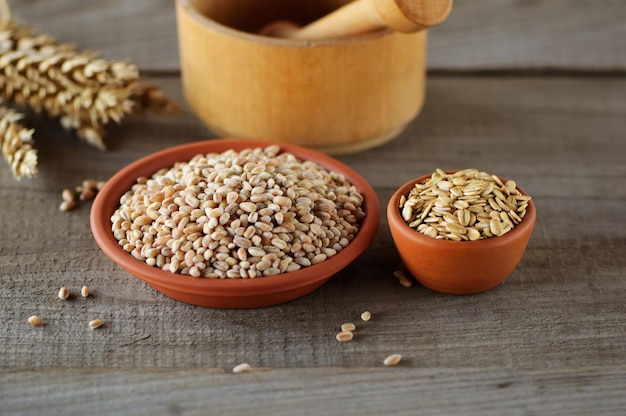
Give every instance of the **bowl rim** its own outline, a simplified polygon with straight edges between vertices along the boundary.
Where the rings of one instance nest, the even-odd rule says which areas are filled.
[[[306,47],[311,48],[350,44],[375,40],[393,35],[394,31],[388,28],[382,28],[378,30],[348,37],[341,37],[311,40],[307,39],[293,39],[265,36],[245,31],[228,26],[212,18],[201,13],[194,4],[194,0],[176,0],[179,10],[195,21],[204,28],[208,28],[218,33],[235,38],[261,44],[280,47],[292,47],[299,48]]]
[[[410,227],[402,217],[399,208],[399,200],[402,195],[407,195],[414,185],[423,182],[432,176],[432,172],[412,179],[406,182],[395,191],[389,200],[387,206],[387,217],[390,229],[392,233],[400,233],[410,239],[422,245],[437,246],[448,251],[453,252],[464,251],[468,249],[476,250],[493,249],[505,246],[511,241],[521,237],[533,229],[536,220],[536,208],[533,199],[529,200],[526,214],[520,223],[515,226],[511,231],[503,235],[474,241],[457,241],[445,239],[436,239],[428,236]],[[517,189],[524,195],[529,195],[517,184]],[[445,173],[453,173],[459,170],[446,170]],[[507,182],[506,178],[498,176],[502,182]]]
[[[242,296],[241,290],[254,291],[255,296],[267,295],[279,292],[281,287],[289,291],[325,281],[355,260],[371,243],[379,229],[380,215],[379,200],[373,188],[360,174],[350,167],[328,155],[296,145],[262,140],[219,138],[188,143],[167,148],[153,153],[136,160],[120,170],[109,179],[98,193],[91,208],[90,219],[91,230],[96,242],[103,252],[114,262],[136,277],[148,283],[165,289],[194,294],[238,297]],[[147,264],[122,250],[110,229],[110,217],[119,204],[119,199],[136,181],[139,176],[150,176],[161,168],[168,168],[176,162],[185,161],[200,153],[222,152],[230,149],[241,150],[248,148],[265,147],[278,144],[282,152],[290,152],[300,159],[312,161],[329,170],[340,173],[364,196],[364,210],[366,214],[353,241],[339,253],[320,263],[292,272],[249,279],[219,279],[196,277],[172,273]],[[365,242],[363,248],[354,242]],[[186,159],[180,161],[182,154]]]

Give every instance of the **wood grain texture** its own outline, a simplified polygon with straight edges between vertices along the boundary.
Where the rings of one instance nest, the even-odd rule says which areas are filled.
[[[455,2],[451,13],[447,20],[430,32],[428,68],[432,70],[541,70],[545,69],[591,71],[616,71],[626,69],[626,29],[623,23],[626,18],[626,4],[619,0],[578,1],[574,0],[474,0]],[[98,51],[107,57],[132,59],[142,70],[157,71],[177,71],[179,67],[174,2],[169,0],[136,0],[129,2],[118,0],[94,1],[57,0],[53,1],[39,0],[22,1],[9,0],[15,14],[44,32],[51,33],[60,40]]]
[[[315,292],[287,304],[255,310],[223,310],[194,307],[164,297],[113,264],[97,247],[89,231],[89,203],[82,204],[73,212],[58,211],[62,189],[74,187],[87,178],[105,180],[133,160],[164,147],[214,137],[186,106],[179,117],[134,115],[109,131],[105,154],[64,133],[54,122],[28,117],[40,156],[39,178],[16,182],[0,160],[0,412],[4,415],[92,414],[206,414],[209,409],[222,414],[376,414],[551,415],[572,414],[621,415],[626,405],[626,280],[625,142],[626,80],[621,73],[624,37],[617,36],[624,3],[615,1],[551,1],[457,2],[450,17],[465,29],[452,29],[451,19],[432,32],[434,68],[460,69],[461,74],[429,76],[424,110],[399,137],[381,147],[338,158],[358,171],[375,187],[382,206],[401,183],[439,167],[446,169],[474,167],[516,180],[537,202],[538,222],[523,260],[504,284],[484,294],[460,297],[439,295],[416,285],[406,289],[391,276],[399,261],[384,217],[377,238],[365,254]],[[173,2],[152,0],[83,2],[11,1],[15,13],[47,32],[116,57],[127,56],[147,70],[172,72],[146,79],[160,85],[167,94],[182,101],[174,33]],[[506,76],[499,72],[475,76],[473,69],[546,68],[613,71],[615,76]],[[357,323],[355,340],[340,344],[333,338],[343,322]],[[386,369],[381,362],[390,352],[404,355],[400,366]],[[265,370],[231,375],[232,367],[244,361]],[[31,327],[26,320],[35,313],[45,320],[43,327]],[[65,302],[56,296],[61,285],[73,293]],[[481,22],[491,22],[497,30],[472,31]],[[87,323],[96,317],[105,321],[102,327],[91,331]],[[373,311],[371,322],[361,322],[358,315],[366,309]],[[580,32],[582,15],[597,23]],[[80,286],[89,285],[93,296],[79,297]],[[586,48],[573,49],[568,32]],[[471,50],[485,46],[480,59]],[[484,14],[490,4],[497,13]]]
[[[89,177],[103,180],[133,159],[166,146],[209,137],[197,120],[187,112],[178,118],[131,119],[111,136],[111,152],[101,153],[64,135],[46,123],[40,123],[37,136],[42,167],[39,179],[16,183],[5,170],[0,177],[2,238],[0,242],[1,303],[0,342],[3,346],[0,367],[6,370],[30,370],[50,368],[218,368],[226,371],[243,360],[255,366],[281,368],[377,367],[389,352],[404,354],[406,368],[580,369],[621,368],[626,362],[626,327],[624,319],[626,248],[623,230],[626,226],[622,132],[626,83],[623,79],[545,78],[498,78],[432,77],[425,111],[401,137],[377,149],[340,158],[359,171],[373,184],[383,205],[395,187],[410,178],[438,167],[449,168],[473,166],[516,179],[535,199],[539,213],[537,226],[528,250],[517,270],[502,286],[481,295],[461,297],[439,295],[417,286],[408,289],[399,285],[391,275],[399,262],[383,218],[380,232],[369,252],[315,293],[285,305],[249,311],[203,309],[163,297],[113,264],[98,250],[89,233],[88,204],[68,213],[58,211],[61,190]],[[355,341],[341,345],[333,339],[340,324],[354,320],[359,327]],[[178,79],[154,79],[173,96],[180,95]],[[36,312],[47,322],[42,328],[31,328],[25,320]],[[71,288],[73,295],[68,302],[55,297],[60,286]],[[87,328],[88,321],[99,316],[106,324],[94,332]],[[84,299],[76,296],[83,283],[89,285],[94,296]],[[367,308],[375,315],[370,322],[360,323],[357,316]],[[585,97],[584,103],[576,103],[575,97]]]
[[[583,369],[554,370],[549,368],[537,371],[484,368],[447,369],[443,368],[403,369],[326,368],[287,370],[267,369],[244,374],[227,374],[204,369],[180,370],[175,369],[130,371],[126,370],[47,370],[37,373],[0,373],[0,397],[5,415],[60,414],[66,415],[103,414],[146,415],[266,414],[279,415],[313,415],[322,412],[333,415],[452,415],[517,416],[537,414],[547,416],[568,414],[601,416],[619,414],[626,405],[624,367],[601,369],[592,367]]]
[[[453,10],[447,21],[433,30],[429,49],[432,68],[451,70],[514,70],[525,69],[540,70],[617,71],[626,69],[626,27],[623,23],[626,18],[626,3],[618,0],[579,1],[573,0],[481,0],[463,1],[455,1]]]

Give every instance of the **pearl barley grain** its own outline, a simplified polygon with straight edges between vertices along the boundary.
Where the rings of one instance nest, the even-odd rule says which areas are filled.
[[[401,285],[407,288],[409,288],[413,286],[413,284],[411,280],[409,280],[408,276],[404,270],[400,269],[401,270],[396,270],[393,274]]]
[[[60,210],[66,212],[71,210],[75,208],[76,204],[75,201],[62,201],[59,207]]]
[[[61,287],[58,293],[58,297],[63,300],[69,299],[68,298],[70,293],[68,289],[64,287]]]
[[[337,333],[336,336],[337,341],[342,342],[350,341],[352,340],[354,336],[353,332],[349,331],[344,331]]]
[[[385,366],[395,366],[401,361],[402,357],[400,354],[393,354],[386,357],[383,362]]]
[[[83,286],[81,289],[81,296],[85,298],[89,296],[89,290],[88,286]]]
[[[29,324],[33,326],[41,326],[43,325],[43,321],[39,316],[35,315],[31,316],[28,319]]]
[[[351,332],[355,330],[356,330],[356,325],[352,323],[345,323],[341,325],[341,331],[344,332]]]
[[[98,328],[103,324],[102,320],[98,319],[93,319],[95,320],[90,321],[88,325],[92,330]]]
[[[252,370],[252,368],[249,364],[245,363],[241,363],[233,368],[232,371],[233,373],[237,373],[248,372]]]
[[[65,201],[71,202],[75,202],[75,198],[74,194],[71,190],[67,189],[64,189],[62,192],[62,200]]]
[[[369,321],[371,318],[371,312],[369,311],[364,311],[361,315],[361,319],[364,321]]]

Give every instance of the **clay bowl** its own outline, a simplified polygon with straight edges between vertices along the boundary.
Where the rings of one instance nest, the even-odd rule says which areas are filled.
[[[240,150],[248,148],[265,147],[274,143],[259,141],[245,140],[218,139],[191,143],[163,150],[140,159],[121,170],[111,178],[99,192],[93,204],[90,217],[92,232],[98,245],[111,260],[158,291],[177,300],[206,307],[227,308],[256,308],[282,303],[302,296],[318,288],[332,276],[354,261],[369,245],[377,232],[380,216],[379,202],[373,188],[354,170],[327,155],[294,145],[280,144],[282,151],[291,153],[304,160],[312,161],[329,170],[340,173],[357,188],[364,197],[364,210],[366,215],[354,240],[338,254],[318,264],[292,272],[271,276],[252,279],[211,279],[179,275],[150,266],[132,256],[121,248],[112,234],[110,218],[118,206],[121,195],[127,191],[141,175],[148,177],[160,169],[169,167],[178,161],[187,161],[198,153],[223,152],[229,149]]]
[[[501,236],[474,241],[456,241],[436,239],[425,235],[409,227],[404,220],[398,207],[401,195],[407,195],[416,183],[422,183],[431,176],[425,175],[408,182],[398,189],[390,199],[387,208],[387,216],[391,234],[402,261],[407,269],[419,283],[428,288],[441,293],[459,295],[472,294],[486,291],[500,284],[510,275],[522,258],[533,230],[536,218],[536,210],[532,199],[529,203],[525,217],[509,232]],[[526,194],[518,187],[519,192]]]

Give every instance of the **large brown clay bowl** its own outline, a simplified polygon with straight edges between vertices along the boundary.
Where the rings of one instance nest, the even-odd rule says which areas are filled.
[[[458,295],[473,294],[489,290],[503,282],[514,270],[522,258],[532,233],[536,218],[536,210],[534,202],[530,200],[525,216],[521,222],[505,235],[473,241],[454,241],[434,238],[425,235],[409,227],[402,217],[399,207],[400,195],[407,195],[416,183],[422,183],[431,176],[426,175],[407,182],[394,193],[387,206],[387,217],[393,240],[404,265],[417,281],[428,288],[441,293]],[[518,187],[519,192],[525,194],[524,190]]]
[[[379,202],[371,185],[355,171],[337,160],[319,152],[289,144],[280,144],[282,151],[291,153],[304,160],[312,161],[329,170],[340,173],[357,188],[364,197],[364,210],[366,214],[354,239],[346,248],[323,262],[293,272],[251,279],[210,279],[176,274],[153,267],[135,258],[121,248],[111,232],[111,216],[119,205],[120,198],[136,181],[139,176],[150,176],[161,168],[167,168],[180,161],[187,161],[197,154],[215,152],[219,153],[231,149],[238,151],[248,148],[265,147],[274,143],[250,140],[216,139],[187,144],[163,150],[145,157],[127,166],[112,177],[99,192],[93,204],[90,217],[92,231],[98,245],[111,260],[158,291],[177,300],[206,307],[227,308],[257,308],[286,302],[307,294],[324,284],[328,279],[354,261],[370,244],[378,230],[380,215]]]

